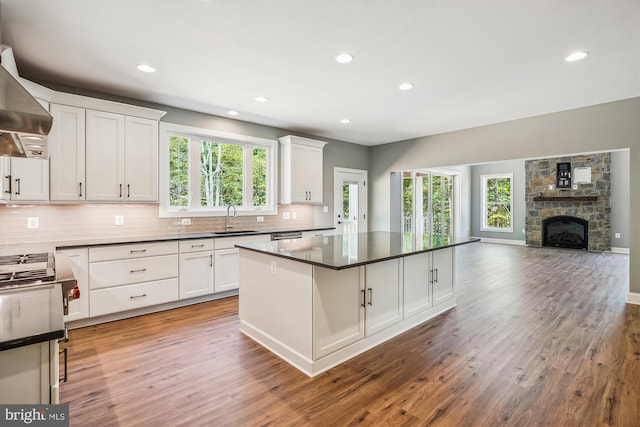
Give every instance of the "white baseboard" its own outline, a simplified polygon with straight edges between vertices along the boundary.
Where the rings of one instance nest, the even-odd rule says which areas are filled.
[[[481,242],[490,243],[505,244],[516,245],[525,246],[526,242],[523,240],[500,239],[493,238],[479,237],[478,237],[472,237],[481,239]]]
[[[629,248],[617,247],[611,247],[611,253],[620,254],[630,254],[630,252]]]
[[[640,305],[640,293],[633,292],[629,292],[627,296],[626,302],[630,304],[639,305]]]

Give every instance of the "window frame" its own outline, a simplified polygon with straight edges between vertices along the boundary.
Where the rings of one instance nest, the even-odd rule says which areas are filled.
[[[513,233],[513,181],[513,173],[502,173],[500,174],[493,174],[481,175],[481,193],[482,197],[481,224],[481,231],[498,232]],[[510,227],[492,227],[487,224],[487,212],[489,203],[488,200],[488,181],[491,179],[499,179],[502,178],[509,178],[511,183],[510,188],[509,202],[510,210]],[[490,203],[494,204],[497,202],[492,202]]]
[[[194,137],[198,140],[197,144],[202,140],[211,140],[249,147],[251,150],[245,150],[244,160],[253,155],[247,155],[247,151],[253,152],[253,148],[267,149],[266,172],[267,194],[266,192],[267,205],[262,207],[236,206],[238,216],[278,215],[277,206],[278,190],[277,186],[278,168],[278,144],[277,140],[256,137],[229,133],[205,128],[201,128],[165,122],[160,122],[159,134],[159,217],[212,217],[227,216],[227,206],[211,207],[193,206],[196,198],[189,188],[189,206],[183,208],[171,207],[169,194],[170,188],[169,152],[171,136],[185,137],[189,139],[189,145],[194,144]],[[243,198],[247,197],[245,191],[253,186],[253,173],[252,168],[244,168],[243,185]],[[201,172],[193,170],[191,163],[195,157],[190,150],[189,163],[189,182]]]

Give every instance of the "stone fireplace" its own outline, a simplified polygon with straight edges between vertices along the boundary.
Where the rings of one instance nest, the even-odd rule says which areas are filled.
[[[532,246],[550,246],[599,251],[611,251],[610,169],[611,165],[610,153],[594,154],[548,159],[525,161],[526,198],[525,232],[526,244]],[[564,165],[570,162],[570,170],[575,178],[575,168],[589,171],[589,183],[584,180],[573,181],[568,188],[558,188],[558,164]]]

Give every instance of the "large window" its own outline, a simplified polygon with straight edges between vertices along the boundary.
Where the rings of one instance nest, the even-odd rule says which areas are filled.
[[[275,214],[276,141],[237,135],[231,135],[213,131],[163,123],[161,127],[161,216],[197,216],[226,214],[227,205],[235,205],[239,214]]]
[[[513,174],[501,174],[499,175],[481,175],[482,181],[483,208],[482,219],[482,230],[489,231],[502,231],[509,232],[513,231],[512,214],[512,188]]]

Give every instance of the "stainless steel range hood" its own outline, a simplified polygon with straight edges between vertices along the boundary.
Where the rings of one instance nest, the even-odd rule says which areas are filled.
[[[5,156],[43,158],[47,158],[46,137],[51,129],[53,118],[27,90],[6,70],[4,66],[0,65],[0,155]]]

